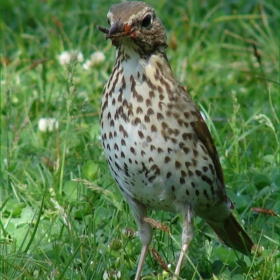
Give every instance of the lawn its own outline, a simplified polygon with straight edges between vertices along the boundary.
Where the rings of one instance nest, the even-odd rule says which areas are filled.
[[[0,274],[0,279],[134,279],[141,247],[134,218],[111,176],[102,151],[99,126],[100,105],[103,87],[108,79],[114,63],[115,49],[97,28],[97,24],[107,26],[106,14],[112,4],[118,1],[68,1],[34,0],[26,1],[2,0],[1,5],[1,107]],[[167,30],[169,48],[167,54],[176,77],[186,87],[205,117],[215,141],[227,184],[227,193],[236,206],[234,213],[255,242],[263,247],[263,254],[246,257],[222,245],[207,224],[199,218],[194,219],[196,233],[181,273],[182,279],[192,279],[277,280],[280,274],[279,251],[279,186],[279,127],[279,3],[275,0],[266,1],[168,0],[148,1],[156,10]],[[172,274],[164,271],[161,262],[174,271],[180,248],[182,219],[179,215],[163,212],[151,212],[149,216],[170,228],[171,234],[155,228],[153,240],[143,271],[143,279],[171,279]]]

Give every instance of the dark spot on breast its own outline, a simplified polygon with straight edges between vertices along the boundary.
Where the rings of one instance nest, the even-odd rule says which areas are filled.
[[[144,136],[143,132],[139,130],[138,133],[139,136],[142,140],[144,137]]]
[[[209,197],[208,193],[206,189],[204,189],[203,193],[206,198],[210,198]]]
[[[158,104],[158,107],[161,111],[165,105],[165,103],[160,101]]]
[[[157,118],[159,121],[164,119],[163,115],[161,113],[157,113]]]
[[[181,170],[181,175],[182,177],[186,177],[187,175],[187,173],[183,170]]]
[[[202,168],[204,172],[207,172],[208,171],[208,167],[207,166],[203,166]]]
[[[179,148],[182,149],[184,149],[182,148],[186,145],[182,142],[179,142]]]
[[[166,178],[169,179],[172,175],[171,171],[170,173],[169,171],[166,175]]]
[[[183,121],[183,120],[179,118],[178,120],[177,118],[177,124],[178,122],[179,126],[182,126],[184,122]]]
[[[165,159],[164,163],[165,161],[165,163],[169,163],[171,159],[169,156],[166,156]]]
[[[155,175],[160,175],[161,172],[160,171],[159,167],[155,164],[151,166],[151,170],[153,171]]]
[[[194,149],[193,150],[193,154],[196,159],[198,155],[198,151]]]
[[[195,170],[195,172],[197,176],[201,176],[201,171],[199,170]]]
[[[121,87],[123,91],[126,87],[126,83],[123,75],[122,79],[122,83],[121,81],[122,85]]]
[[[122,102],[122,90],[121,90],[117,100],[118,100],[119,103]]]
[[[148,143],[152,142],[152,138],[149,136],[147,136],[146,139],[147,143]]]
[[[166,122],[162,122],[161,126],[162,124],[162,129],[167,129],[168,128],[168,124]]]
[[[154,114],[154,110],[151,108],[150,107],[147,111],[147,114],[150,116]]]
[[[141,103],[141,101],[142,103],[144,99],[143,98],[140,94],[137,96],[137,102]]]
[[[115,162],[115,166],[116,166],[118,170],[122,170],[120,166],[119,166],[117,162]]]
[[[197,188],[195,192],[197,197],[198,195],[199,197],[199,190]]]
[[[146,99],[146,106],[149,107],[153,104],[152,103],[150,99]]]
[[[198,115],[197,111],[191,111],[191,114],[196,117],[198,116]]]
[[[197,165],[197,160],[193,159],[192,158],[192,163],[195,168]]]
[[[193,138],[193,134],[191,133],[183,133],[182,136],[183,139],[186,140],[192,140]]]
[[[152,125],[151,128],[152,133],[153,132],[157,132],[157,129],[155,125]]]
[[[131,89],[131,93],[135,88],[136,83],[134,78],[132,74],[130,77]]]
[[[108,106],[108,99],[105,99],[107,100],[103,103],[102,110],[103,112]]]
[[[150,177],[149,176],[148,180],[151,184],[156,178],[156,176],[154,175]]]
[[[180,183],[183,184],[185,183],[185,180],[182,176],[180,179]]]
[[[181,167],[181,163],[179,161],[175,161],[175,168],[178,169]]]
[[[208,152],[204,145],[200,144],[200,146],[204,153],[208,154]]]
[[[119,127],[119,131],[123,133],[123,137],[125,138],[128,137],[128,133],[127,132],[124,128],[123,125],[120,125]]]
[[[173,128],[173,134],[176,136],[178,136],[180,132],[179,130],[175,128],[174,130]]]
[[[128,108],[129,104],[128,106],[128,102],[125,98],[122,103],[122,106],[126,108]]]
[[[147,123],[151,122],[150,121],[150,117],[147,115],[144,116],[144,121]]]
[[[138,116],[136,119],[135,117],[134,124],[135,126],[139,124],[141,124],[141,120]]]
[[[201,177],[203,181],[207,182],[209,185],[212,185],[212,180],[208,177],[206,175],[202,175]]]
[[[155,91],[149,91],[149,98],[151,99],[155,97],[156,96],[154,92]]]
[[[171,111],[167,110],[166,112],[166,116],[169,117],[171,117],[172,113],[171,115]]]
[[[131,153],[135,155],[136,155],[135,149],[132,147],[131,146],[130,151]]]

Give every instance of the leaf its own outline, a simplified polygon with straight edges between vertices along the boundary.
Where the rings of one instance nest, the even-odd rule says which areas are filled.
[[[84,178],[90,181],[94,181],[94,180],[98,179],[99,169],[99,165],[95,162],[91,160],[89,160],[83,165],[82,169],[82,173]]]
[[[80,182],[76,182],[71,180],[65,183],[63,187],[63,191],[66,196],[68,200],[72,201],[76,201],[77,199],[79,183]]]

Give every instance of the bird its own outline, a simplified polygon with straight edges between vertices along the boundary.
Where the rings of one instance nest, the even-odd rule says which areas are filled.
[[[152,229],[150,224],[144,219],[148,217],[148,209],[159,210],[182,214],[182,244],[177,265],[174,272],[175,277],[179,276],[184,257],[188,250],[194,235],[194,225],[193,220],[195,215],[201,217],[215,232],[222,243],[246,255],[250,255],[254,244],[250,237],[238,222],[231,210],[235,207],[226,193],[224,176],[215,145],[209,130],[200,112],[192,99],[174,75],[166,54],[167,44],[167,38],[165,29],[154,8],[145,2],[133,1],[113,5],[107,15],[109,28],[98,26],[99,29],[117,50],[116,60],[110,76],[103,90],[100,113],[101,140],[104,152],[111,174],[134,215],[137,225],[142,247],[134,280],[140,280],[143,266],[152,236]]]

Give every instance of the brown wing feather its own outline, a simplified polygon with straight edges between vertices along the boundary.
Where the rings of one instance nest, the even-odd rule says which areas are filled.
[[[226,194],[224,178],[222,168],[219,159],[217,151],[215,147],[213,139],[208,128],[199,111],[197,111],[197,116],[198,120],[194,123],[193,128],[198,138],[203,144],[207,150],[213,162],[218,179],[220,183],[219,185],[220,189],[220,194],[226,202],[227,201],[229,200]]]

